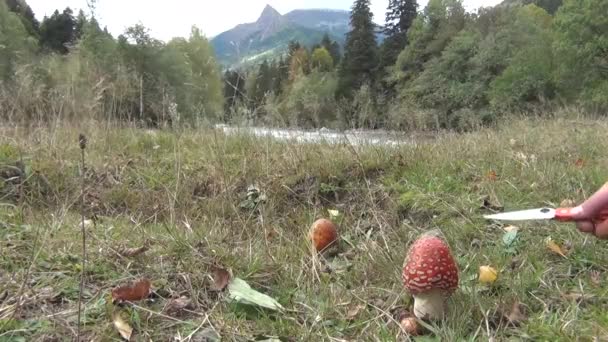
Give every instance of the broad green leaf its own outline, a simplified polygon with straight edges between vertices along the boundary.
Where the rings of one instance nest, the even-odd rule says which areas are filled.
[[[518,231],[516,230],[511,230],[503,235],[503,242],[507,247],[511,246],[516,239],[517,237]]]
[[[249,284],[243,280],[239,278],[233,278],[233,279],[228,286],[229,297],[234,300],[238,302],[252,305],[256,305],[267,308],[273,310],[282,310],[285,308],[274,299],[251,288]]]

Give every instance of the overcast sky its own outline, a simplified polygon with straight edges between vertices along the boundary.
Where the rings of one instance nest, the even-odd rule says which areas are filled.
[[[176,36],[188,37],[192,25],[198,26],[207,37],[212,37],[241,23],[253,22],[258,18],[266,4],[270,4],[283,15],[293,9],[312,8],[328,8],[349,10],[354,0],[191,0],[154,1],[148,0],[97,0],[97,16],[101,24],[108,27],[109,31],[115,36],[124,32],[125,28],[140,22],[149,29],[155,38],[166,40]],[[81,7],[88,13],[86,0],[26,0],[40,20],[46,15],[50,16],[56,8],[62,10],[69,5],[76,14]],[[374,21],[379,24],[383,24],[388,0],[372,0],[371,5],[374,16]],[[472,11],[482,6],[493,6],[502,0],[463,0],[467,10]],[[420,10],[424,7],[429,0],[419,0]]]

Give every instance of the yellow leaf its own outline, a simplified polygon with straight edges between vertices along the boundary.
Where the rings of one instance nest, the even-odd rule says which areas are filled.
[[[564,257],[566,257],[565,253],[562,247],[560,246],[551,239],[551,237],[550,237],[546,239],[546,243],[548,248],[555,253],[560,255]]]
[[[508,226],[504,228],[503,228],[506,232],[517,231],[519,230],[519,228],[515,226],[511,225],[509,226]]]
[[[497,278],[498,273],[495,269],[490,266],[480,266],[479,271],[479,280],[481,283],[485,283],[489,284],[495,282]]]
[[[113,321],[114,325],[120,334],[122,338],[128,341],[130,340],[132,333],[133,330],[129,324],[123,320],[119,313],[118,313],[114,315]]]
[[[338,210],[333,210],[329,209],[328,212],[329,213],[331,217],[338,217],[340,214]]]

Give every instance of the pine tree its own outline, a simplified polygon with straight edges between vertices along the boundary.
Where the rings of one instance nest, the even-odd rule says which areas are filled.
[[[273,86],[272,77],[270,66],[267,60],[264,60],[260,65],[256,80],[255,92],[253,98],[256,107],[264,104],[265,97],[267,93],[272,90],[272,84]]]
[[[358,90],[365,82],[371,85],[375,82],[374,72],[376,68],[378,59],[377,52],[377,44],[375,34],[375,26],[373,22],[373,14],[370,9],[370,0],[356,0],[352,8],[350,22],[352,29],[347,35],[342,67],[340,68],[338,89],[337,94],[338,97],[350,97],[353,91]]]
[[[40,42],[43,47],[62,54],[67,54],[69,51],[69,45],[75,42],[76,19],[74,18],[72,10],[68,7],[61,14],[56,10],[50,18],[45,17],[40,28]]]
[[[387,36],[381,47],[379,67],[380,72],[384,77],[385,68],[394,65],[399,54],[407,46],[407,33],[417,15],[418,5],[416,0],[389,0],[389,3],[386,14],[386,22],[383,33]]]
[[[282,55],[278,63],[277,70],[276,69],[277,74],[273,84],[273,90],[276,95],[282,94],[283,90],[283,86],[288,79],[289,75],[289,66],[286,61]]]
[[[80,40],[84,34],[84,30],[85,26],[88,22],[85,14],[83,10],[81,10],[83,9],[79,10],[78,16],[76,18],[74,32],[75,40]]]

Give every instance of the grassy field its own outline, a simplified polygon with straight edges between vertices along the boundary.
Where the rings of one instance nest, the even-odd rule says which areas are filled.
[[[133,331],[132,341],[207,341],[221,335],[221,341],[279,340],[284,341],[443,341],[480,340],[588,341],[608,339],[607,288],[608,247],[605,242],[580,233],[572,225],[549,222],[521,222],[515,240],[505,239],[506,226],[484,220],[482,216],[497,209],[511,210],[560,205],[565,199],[579,203],[608,180],[607,125],[605,121],[553,119],[546,121],[518,120],[494,129],[459,135],[445,135],[432,141],[397,148],[286,144],[259,138],[226,136],[210,131],[161,132],[89,125],[23,129],[3,128],[0,137],[0,252],[0,341],[69,341],[75,339],[82,254],[80,228],[80,153],[77,134],[86,133],[86,217],[94,223],[87,225],[87,264],[84,296],[83,335],[87,341],[120,341],[120,336],[110,317],[120,309]],[[429,325],[425,336],[407,337],[398,323],[404,312],[412,310],[412,300],[402,286],[401,269],[408,247],[422,232],[439,228],[452,248],[460,270],[460,287],[450,300],[447,320]],[[282,313],[228,301],[226,291],[214,291],[213,270],[219,267],[248,282],[252,288],[277,300],[285,308]],[[340,246],[327,256],[312,255],[306,234],[314,219],[330,216],[328,210],[338,210]],[[144,277],[151,280],[153,292],[146,300],[122,304],[111,304],[111,289]],[[490,285],[478,281],[480,265],[496,268],[499,278]],[[550,238],[565,249],[565,257],[548,250],[545,239]],[[146,252],[129,258],[120,252],[148,245]],[[11,175],[17,162],[23,165],[25,177]],[[172,300],[182,298],[189,305],[172,310]],[[250,185],[259,190],[259,197],[246,197]]]

